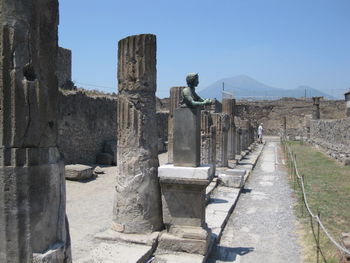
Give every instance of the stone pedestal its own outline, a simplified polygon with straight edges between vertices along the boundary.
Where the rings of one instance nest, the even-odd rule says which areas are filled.
[[[345,104],[346,102],[345,109],[347,118],[348,117],[350,117],[350,91],[349,91],[344,94],[345,98]]]
[[[200,108],[189,108],[185,107],[183,108],[179,108],[175,110],[174,119],[174,136],[173,157],[174,165],[177,166],[195,167],[199,166],[200,162],[200,123],[201,121]]]
[[[196,253],[204,255],[207,251],[211,236],[211,234],[205,222],[205,189],[210,182],[213,176],[213,170],[212,165],[208,165],[197,167],[181,167],[170,165],[165,165],[158,168],[158,174],[161,186],[162,196],[163,220],[167,230],[160,237],[158,247],[162,249],[192,253]]]

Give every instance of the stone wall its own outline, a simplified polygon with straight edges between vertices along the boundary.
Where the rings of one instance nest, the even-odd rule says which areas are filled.
[[[350,118],[343,118],[345,119],[329,120],[310,120],[310,141],[315,145],[326,151],[329,155],[338,160],[346,164],[350,164]]]
[[[60,151],[64,156],[65,164],[76,163],[95,163],[96,155],[102,151],[104,141],[109,140],[116,139],[117,125],[116,119],[117,105],[117,97],[104,94],[94,94],[82,91],[63,91],[61,90],[59,94],[58,138],[58,146]]]
[[[59,88],[64,87],[67,83],[71,81],[72,71],[72,55],[71,50],[60,47],[59,46],[57,53],[57,69],[56,73],[58,81],[58,86]]]
[[[236,111],[236,115],[244,119],[250,119],[254,125],[263,122],[266,135],[279,135],[282,127],[283,127],[283,117],[286,117],[286,125],[287,135],[298,136],[305,136],[306,131],[305,124],[306,121],[312,113],[313,104],[312,99],[306,99],[282,98],[284,99],[269,101],[237,101]],[[345,117],[345,102],[342,100],[321,100],[320,105],[320,111],[321,119],[337,119]]]

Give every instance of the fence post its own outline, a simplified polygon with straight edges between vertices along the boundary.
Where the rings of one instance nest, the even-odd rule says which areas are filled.
[[[319,263],[319,259],[320,245],[320,222],[319,224],[320,216],[320,212],[318,212],[317,228],[317,263]]]

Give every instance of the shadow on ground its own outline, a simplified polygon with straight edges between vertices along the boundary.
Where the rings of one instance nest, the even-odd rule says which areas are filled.
[[[224,262],[232,262],[236,261],[237,257],[237,255],[242,256],[254,251],[254,247],[232,247],[220,246],[216,246],[213,252],[208,261],[208,263],[213,263],[217,261]]]

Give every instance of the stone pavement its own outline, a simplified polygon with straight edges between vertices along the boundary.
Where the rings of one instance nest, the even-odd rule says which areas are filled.
[[[283,157],[280,151],[278,138],[266,138],[267,142],[258,162],[249,179],[246,184],[242,194],[230,218],[222,235],[220,242],[213,251],[208,262],[244,262],[242,263],[259,262],[279,263],[282,262],[301,262],[300,249],[298,242],[296,230],[296,219],[293,213],[292,192],[287,180],[287,174],[282,167]]]

